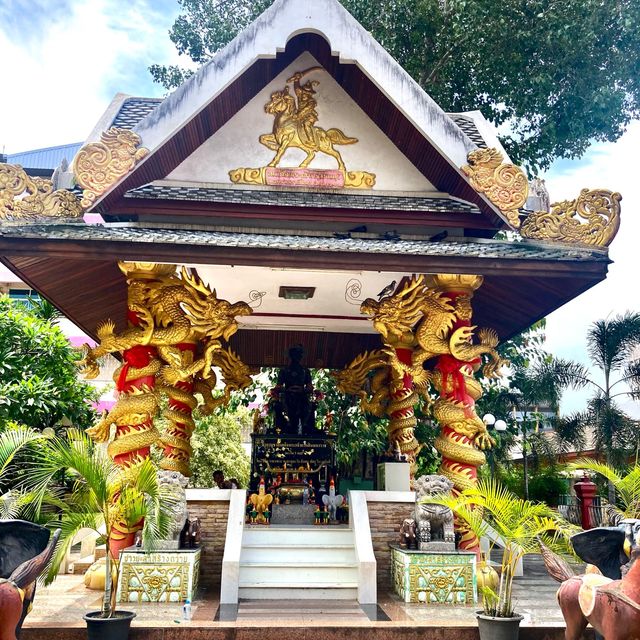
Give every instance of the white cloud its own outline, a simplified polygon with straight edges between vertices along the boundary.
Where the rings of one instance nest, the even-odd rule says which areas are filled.
[[[60,12],[47,11],[47,21],[17,20],[17,12],[27,11],[18,1],[12,9],[14,20],[10,23],[0,21],[0,47],[6,67],[10,67],[11,88],[0,103],[0,149],[8,153],[83,140],[88,135],[115,93],[120,92],[150,97],[161,96],[164,89],[153,83],[147,68],[152,63],[187,63],[177,53],[167,34],[178,12],[177,3],[166,3],[168,9],[162,10],[162,3],[146,0],[73,0]]]
[[[547,348],[557,356],[579,360],[585,364],[589,363],[586,347],[586,335],[590,325],[597,320],[623,313],[628,310],[640,311],[640,288],[637,283],[640,270],[640,253],[637,240],[640,236],[640,195],[636,165],[637,151],[640,146],[640,122],[634,122],[620,140],[615,143],[598,144],[591,148],[583,160],[574,162],[559,161],[547,174],[546,181],[553,201],[576,198],[581,188],[607,188],[621,193],[623,197],[622,203],[621,228],[610,249],[610,257],[613,261],[606,280],[569,303],[549,316],[547,320]],[[566,394],[562,410],[571,411],[584,408],[585,393],[570,392]],[[629,401],[624,408],[640,418],[640,405]]]

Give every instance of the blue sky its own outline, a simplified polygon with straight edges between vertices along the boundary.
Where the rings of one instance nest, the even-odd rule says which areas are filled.
[[[167,35],[180,9],[174,0],[4,0],[0,5],[0,52],[5,63],[5,92],[0,103],[0,149],[8,153],[85,140],[116,92],[149,97],[161,97],[164,89],[153,83],[147,68],[152,63],[187,65],[188,60],[178,55]],[[630,309],[640,310],[639,270],[640,202],[636,164],[637,150],[640,146],[640,123],[635,122],[616,144],[595,144],[580,161],[559,160],[545,176],[553,201],[575,198],[583,187],[613,189],[621,192],[623,216],[621,230],[611,248],[612,265],[607,280],[551,315],[548,320],[548,347],[558,355],[587,362],[585,336],[589,324],[595,320]],[[583,401],[583,395],[567,394],[565,404],[567,410],[578,408]],[[637,405],[631,408],[640,418],[640,410]]]

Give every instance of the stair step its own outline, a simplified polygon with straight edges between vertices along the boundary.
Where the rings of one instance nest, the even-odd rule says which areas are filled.
[[[286,567],[295,569],[302,568],[316,568],[320,569],[329,568],[358,568],[358,562],[321,563],[315,562],[300,562],[296,561],[290,562],[244,562],[241,558],[240,565],[242,567],[256,567],[279,568]]]
[[[73,574],[77,575],[84,574],[89,567],[94,563],[94,558],[89,556],[78,560],[73,561]]]
[[[312,589],[344,589],[357,588],[358,584],[357,581],[352,581],[348,582],[317,582],[307,587],[300,583],[292,582],[280,582],[276,583],[270,582],[239,582],[239,588],[243,589],[250,588],[262,588],[266,589],[277,588],[288,588],[303,589],[307,588]]]
[[[306,622],[310,622],[314,624],[337,620],[345,619],[350,621],[357,620],[365,622],[369,620],[357,600],[344,598],[322,599],[309,598],[302,601],[298,599],[292,600],[280,600],[277,607],[278,619],[294,620],[299,621],[303,616]],[[262,621],[270,619],[273,615],[273,604],[267,599],[255,600],[248,600],[244,599],[239,602],[237,617],[237,621]]]
[[[265,562],[283,564],[316,563],[314,564],[352,563],[356,562],[356,553],[353,543],[349,544],[331,545],[307,545],[303,546],[279,545],[256,545],[248,544],[243,546],[241,551],[240,562],[261,563]]]
[[[357,587],[349,588],[301,588],[299,584],[293,587],[283,588],[275,587],[271,585],[266,585],[255,588],[251,587],[239,588],[239,597],[241,603],[247,600],[257,600],[276,601],[280,604],[284,600],[304,600],[308,601],[319,600],[342,601],[355,600],[358,596],[358,591]]]
[[[285,543],[257,543],[253,542],[245,544],[243,541],[243,548],[253,548],[286,549],[293,547],[302,546]],[[353,544],[332,544],[310,543],[305,543],[304,546],[310,549],[324,549],[322,548],[337,549],[346,548],[348,549],[353,548]]]

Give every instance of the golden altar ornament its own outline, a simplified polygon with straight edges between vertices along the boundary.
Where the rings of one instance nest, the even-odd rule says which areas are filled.
[[[269,508],[274,498],[271,493],[266,493],[264,478],[261,478],[257,494],[251,494],[249,498],[250,503],[253,505],[253,509],[257,514],[255,518],[255,523],[260,524],[268,524],[268,520],[264,513],[269,511]]]
[[[286,81],[292,83],[295,96],[291,94],[288,86],[271,94],[270,100],[264,107],[264,112],[274,117],[272,133],[260,135],[259,142],[276,153],[267,166],[255,168],[241,167],[229,171],[230,181],[239,184],[341,188],[372,188],[375,184],[375,174],[363,171],[348,171],[336,145],[352,145],[358,142],[357,138],[347,136],[338,128],[323,129],[315,124],[318,120],[316,89],[320,81],[312,80],[302,83],[302,78],[315,71],[323,71],[322,67],[315,66],[296,73]],[[299,148],[307,154],[297,168],[277,168],[289,148]],[[339,166],[337,170],[325,170],[307,169],[318,153],[323,153],[334,158]]]
[[[54,190],[52,180],[39,177],[31,177],[18,165],[0,163],[0,220],[15,220],[26,221],[39,218],[76,218],[81,217],[83,212],[79,201],[75,195],[69,191],[64,189]]]
[[[576,199],[552,204],[551,211],[536,211],[526,218],[520,230],[522,237],[530,239],[547,240],[571,244],[607,247],[611,243],[618,231],[620,224],[620,202],[622,197],[619,193],[606,190],[591,190],[584,188]]]
[[[506,216],[509,223],[515,228],[519,227],[520,223],[518,210],[525,205],[529,191],[529,186],[527,176],[521,168],[513,164],[504,162],[504,156],[495,148],[488,149],[478,149],[469,153],[467,157],[469,164],[462,167],[462,171],[469,177],[470,184],[478,193],[484,193],[493,204]]]
[[[121,178],[132,170],[139,161],[149,154],[149,150],[138,146],[142,143],[140,136],[128,129],[113,127],[101,134],[100,142],[88,143],[79,150],[72,164],[72,169],[76,183],[83,188],[83,195],[81,201],[82,209],[88,209],[93,205],[97,198]]]

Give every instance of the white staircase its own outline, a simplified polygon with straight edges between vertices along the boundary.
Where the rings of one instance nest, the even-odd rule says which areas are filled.
[[[303,599],[325,599],[356,600],[358,596],[358,566],[353,529],[342,526],[283,526],[273,525],[269,527],[244,527],[239,563],[238,595],[240,599],[276,599],[280,600]]]

